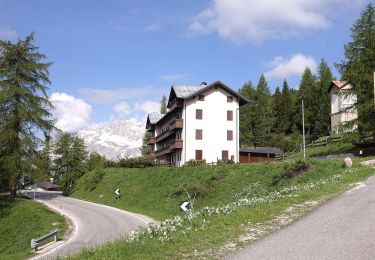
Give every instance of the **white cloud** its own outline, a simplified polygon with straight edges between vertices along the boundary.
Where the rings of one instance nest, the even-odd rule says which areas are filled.
[[[130,113],[130,108],[127,102],[122,102],[117,104],[116,104],[113,109],[115,112],[121,116],[129,115]]]
[[[155,23],[153,24],[151,24],[145,27],[144,30],[147,32],[155,32],[160,31],[161,27],[159,24]]]
[[[308,30],[315,29],[323,29],[329,27],[331,24],[330,18],[333,12],[337,16],[340,11],[347,10],[352,10],[362,4],[364,0],[285,0],[281,1],[267,0],[211,0],[211,6],[191,19],[189,31],[189,35],[206,34],[216,32],[223,38],[237,43],[250,42],[261,42],[267,39],[275,39],[286,38],[298,35]]]
[[[56,92],[49,97],[50,102],[54,105],[55,109],[53,113],[57,120],[55,126],[61,130],[67,132],[74,133],[85,127],[89,125],[91,110],[91,106],[81,99],[64,93]]]
[[[317,67],[317,63],[312,56],[304,56],[301,52],[293,55],[290,59],[286,59],[280,56],[275,57],[268,65],[273,68],[265,73],[265,77],[269,79],[283,79],[288,78],[292,76],[298,76],[302,74],[307,66],[315,73]]]
[[[0,26],[0,39],[7,40],[15,40],[18,36],[17,32],[9,27],[4,26]]]
[[[138,98],[142,97],[152,92],[153,88],[150,86],[144,86],[146,87],[132,88],[125,88],[115,89],[109,90],[110,89],[87,88],[83,88],[78,90],[85,98],[91,102],[96,103],[110,103],[115,102],[121,100],[126,100]]]
[[[161,75],[157,77],[160,79],[166,81],[175,81],[180,80],[184,78],[186,78],[187,74],[170,74],[166,75]]]
[[[142,103],[136,103],[134,107],[135,110],[139,110],[145,112],[146,114],[160,111],[160,106],[161,106],[159,102],[150,101],[146,101]]]

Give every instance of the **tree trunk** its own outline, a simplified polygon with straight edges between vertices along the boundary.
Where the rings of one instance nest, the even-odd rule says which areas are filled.
[[[17,189],[16,187],[12,187],[10,192],[10,196],[11,198],[15,198],[17,194],[16,195]]]

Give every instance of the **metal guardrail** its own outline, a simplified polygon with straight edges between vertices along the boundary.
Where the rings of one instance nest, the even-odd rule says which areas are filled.
[[[33,250],[36,251],[37,251],[39,244],[44,241],[52,237],[54,237],[54,242],[56,242],[57,241],[58,229],[56,229],[54,230],[48,234],[39,238],[33,239],[31,239],[31,248],[35,249]]]

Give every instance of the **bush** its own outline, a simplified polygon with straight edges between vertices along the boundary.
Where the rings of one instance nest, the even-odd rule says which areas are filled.
[[[184,164],[184,167],[190,167],[205,166],[206,164],[206,160],[196,160],[192,159],[188,161]]]
[[[92,191],[96,188],[97,184],[101,181],[104,175],[104,171],[102,169],[98,168],[93,171],[85,175],[84,180],[84,189],[87,191]]]
[[[124,158],[119,160],[116,164],[117,167],[126,168],[143,168],[152,167],[156,166],[156,163],[154,159],[153,158],[145,157],[136,157],[134,158]]]
[[[218,160],[217,163],[218,166],[223,165],[230,165],[235,164],[235,161],[226,159],[222,159],[224,160]]]
[[[273,178],[272,184],[275,185],[284,180],[290,179],[302,175],[310,169],[311,165],[308,161],[299,160],[292,163],[286,164],[284,166],[284,171],[279,174],[275,175]]]

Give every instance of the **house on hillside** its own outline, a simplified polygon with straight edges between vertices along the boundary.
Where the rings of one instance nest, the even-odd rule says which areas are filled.
[[[329,88],[331,99],[331,130],[332,134],[336,134],[340,132],[343,124],[357,118],[357,110],[353,106],[356,102],[357,98],[355,94],[347,94],[346,90],[347,91],[352,88],[350,84],[346,81],[332,81],[330,85],[330,90]],[[352,130],[356,127],[353,125]],[[347,131],[351,129],[346,129]]]
[[[172,85],[167,105],[169,110],[165,115],[154,113],[149,114],[147,119],[146,128],[153,136],[148,139],[148,143],[152,148],[149,155],[153,157],[161,164],[181,166],[186,162],[190,160],[204,160],[208,163],[213,163],[223,159],[230,159],[239,163],[239,107],[248,103],[249,101],[218,80],[210,84],[203,83],[200,85]]]

